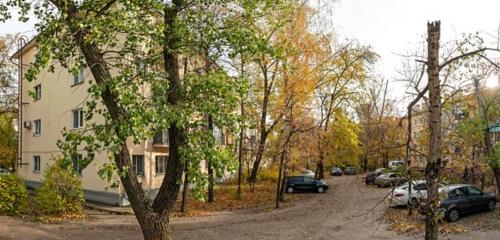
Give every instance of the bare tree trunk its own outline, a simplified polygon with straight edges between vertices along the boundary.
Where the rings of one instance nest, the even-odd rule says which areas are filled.
[[[439,21],[436,22],[428,23],[427,28],[428,26],[428,56],[427,61],[428,69],[429,107],[429,154],[426,169],[426,178],[428,195],[427,202],[427,206],[430,208],[426,215],[426,223],[425,240],[436,240],[438,237],[438,218],[437,214],[438,206],[438,179],[440,174],[441,156],[440,152],[441,144],[441,99],[439,73],[440,23]]]

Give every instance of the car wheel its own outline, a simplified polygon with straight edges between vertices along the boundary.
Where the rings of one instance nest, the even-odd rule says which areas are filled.
[[[293,187],[288,187],[287,190],[288,193],[293,193],[294,191]]]
[[[488,204],[488,210],[490,211],[494,211],[496,206],[496,202],[493,200],[491,200]]]
[[[412,198],[408,203],[409,206],[410,204],[410,207],[416,208],[418,205],[418,200],[416,198]]]
[[[324,192],[324,188],[322,187],[318,187],[317,192],[319,193],[323,193]]]
[[[448,211],[448,217],[447,217],[450,222],[455,222],[459,220],[460,216],[460,214],[458,210],[453,208]]]

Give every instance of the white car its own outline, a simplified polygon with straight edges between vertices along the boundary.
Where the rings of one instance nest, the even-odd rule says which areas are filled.
[[[313,171],[309,170],[306,170],[302,172],[302,175],[308,177],[314,178],[315,177],[315,173]]]
[[[411,196],[409,190],[409,184],[405,183],[394,189],[394,190],[388,197],[390,206],[406,206],[408,205],[417,206],[419,201],[427,197],[427,188],[425,180],[417,180],[412,182]],[[440,189],[445,185],[439,184]]]

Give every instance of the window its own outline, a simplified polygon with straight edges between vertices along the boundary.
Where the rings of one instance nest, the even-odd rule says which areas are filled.
[[[467,187],[468,191],[468,196],[481,196],[482,194],[482,192],[478,189],[474,187]]]
[[[459,189],[456,189],[451,191],[450,191],[448,195],[450,199],[455,199],[460,198],[466,195],[461,191],[463,190]]]
[[[34,120],[35,129],[34,136],[39,136],[41,133],[41,119],[37,119],[39,120]]]
[[[73,129],[81,128],[83,127],[84,113],[82,108],[73,110],[72,111],[73,125]]]
[[[422,190],[426,190],[427,188],[426,183],[422,183],[414,185],[414,190],[418,190],[416,191]]]
[[[41,98],[41,84],[39,84],[35,86],[34,89],[33,98],[34,96],[34,101],[40,100]]]
[[[155,159],[155,170],[156,174],[161,174],[165,173],[166,166],[167,162],[167,156],[156,156]]]
[[[315,182],[314,181],[314,179],[309,177],[303,177],[303,181],[307,183]]]
[[[84,79],[84,68],[82,67],[80,67],[78,74],[74,75],[73,77],[73,81],[72,86],[77,85],[83,83]]]
[[[133,155],[132,158],[132,168],[136,173],[139,176],[144,176],[144,155]]]
[[[33,172],[38,173],[40,172],[41,167],[40,156],[33,156]]]
[[[82,175],[82,171],[81,162],[83,158],[82,154],[76,154],[72,156],[72,163],[74,171],[80,175],[80,176]]]

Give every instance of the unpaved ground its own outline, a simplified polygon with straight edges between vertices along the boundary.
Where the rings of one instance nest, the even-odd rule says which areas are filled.
[[[216,239],[340,239],[356,240],[367,239],[423,239],[422,234],[412,235],[400,235],[386,230],[386,226],[380,219],[385,208],[383,203],[375,207],[386,194],[389,189],[378,189],[372,186],[365,186],[360,177],[344,176],[328,180],[330,188],[326,194],[308,194],[305,200],[298,201],[291,207],[279,210],[267,211],[245,211],[222,213],[211,216],[172,220],[173,239],[201,239],[205,240]],[[108,240],[117,239],[142,239],[141,233],[133,216],[112,215],[91,211],[89,220],[70,223],[56,224],[27,223],[14,218],[0,217],[0,239],[20,239],[24,240],[39,239],[104,239]],[[469,239],[482,240],[497,239],[500,234],[500,226],[486,229],[470,231],[462,234],[448,235],[443,239]],[[471,216],[466,221],[490,217],[489,213]]]

